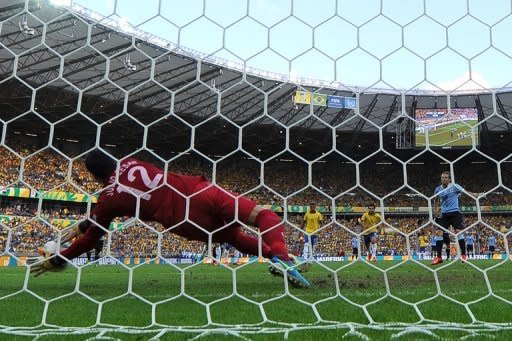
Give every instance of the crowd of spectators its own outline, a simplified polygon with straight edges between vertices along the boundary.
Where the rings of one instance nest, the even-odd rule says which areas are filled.
[[[379,201],[375,196],[383,198],[384,206],[419,207],[428,206],[428,200],[439,181],[439,172],[425,169],[417,169],[418,165],[411,165],[407,175],[407,186],[404,187],[404,177],[400,168],[395,164],[361,164],[359,174],[360,186],[356,186],[356,170],[353,164],[336,162],[317,163],[312,166],[311,181],[312,186],[308,186],[308,169],[305,163],[301,162],[270,161],[265,163],[262,174],[259,161],[241,159],[232,161],[222,161],[217,164],[215,178],[216,183],[236,193],[245,193],[260,204],[299,205],[306,205],[313,201],[318,205],[355,206],[365,206],[371,201]],[[19,154],[27,158],[24,163],[23,172],[20,172],[21,161],[17,156],[4,148],[0,148],[0,158],[4,166],[0,170],[0,186],[25,187],[42,191],[66,191],[76,193],[95,193],[101,189],[99,185],[86,170],[83,159],[77,158],[73,162],[51,149],[46,149],[34,154],[28,149],[22,149]],[[484,197],[480,198],[480,205],[512,205],[512,193],[504,188],[495,189],[497,183],[496,166],[492,164],[477,164],[469,168],[460,167],[456,168],[456,180],[470,192],[490,192]],[[169,170],[176,173],[202,175],[211,180],[213,166],[209,161],[192,156],[186,156],[169,163]],[[462,205],[476,205],[475,200],[464,194],[461,198]],[[489,174],[481,177],[475,182],[475,174]]]
[[[160,256],[165,258],[174,257],[188,257],[205,253],[206,245],[201,242],[186,240],[167,231],[160,225],[155,223],[143,224],[129,219],[121,228],[112,231],[111,235],[110,254],[116,257],[158,257],[158,249],[160,244]],[[59,230],[69,226],[69,222],[57,221],[47,221],[35,218],[22,216],[3,220],[0,229],[0,254],[5,251],[17,256],[34,256],[38,248],[47,241],[56,239]],[[416,217],[397,217],[388,218],[380,231],[378,246],[380,255],[405,255],[417,253],[419,249],[418,237],[421,233],[430,236],[432,230],[428,222]],[[356,216],[352,216],[325,222],[319,233],[319,242],[315,250],[319,256],[334,256],[351,255],[352,245],[352,237],[358,234],[365,233],[358,230]],[[464,233],[474,235],[477,253],[484,254],[487,249],[487,240],[490,235],[495,235],[497,239],[497,251],[504,251],[505,238],[497,232],[506,233],[510,232],[510,217],[504,216],[482,216],[482,223],[478,222],[477,216],[466,216],[465,224],[472,227]],[[297,255],[302,255],[304,243],[304,234],[299,228],[302,215],[289,215],[285,224],[287,242],[290,252]],[[512,248],[512,233],[507,235],[509,248]],[[407,250],[406,235],[409,239],[410,250]],[[9,250],[5,250],[10,232]],[[158,238],[161,232],[161,240],[159,245]],[[106,242],[104,248],[109,247]]]
[[[308,169],[305,164],[286,160],[277,160],[266,162],[263,167],[254,160],[241,159],[233,161],[221,161],[216,166],[215,181],[225,188],[237,193],[245,193],[259,204],[294,205],[307,205],[313,201],[320,206],[337,206],[352,207],[365,206],[376,199],[371,193],[384,198],[383,202],[386,207],[428,207],[428,199],[438,181],[439,172],[430,170],[419,171],[414,164],[408,174],[409,187],[402,188],[403,176],[394,176],[393,170],[396,165],[361,165],[359,173],[361,186],[356,186],[356,168],[348,162],[320,163],[312,165],[311,183],[314,187],[308,186]],[[41,204],[36,200],[2,196],[0,200],[0,215],[11,217],[3,219],[0,228],[0,252],[5,251],[10,230],[9,251],[16,255],[31,255],[44,242],[55,238],[56,230],[67,226],[70,221],[84,219],[87,209],[85,204],[45,200]],[[36,153],[28,147],[20,147],[17,153],[26,158],[23,164],[17,156],[4,148],[0,148],[0,159],[3,165],[0,169],[0,186],[4,189],[8,187],[22,187],[44,191],[50,190],[93,193],[101,189],[88,172],[81,158],[71,161],[51,148]],[[158,248],[158,235],[155,231],[163,231],[161,226],[132,224],[112,234],[110,249],[113,256],[156,256]],[[407,217],[390,215],[387,219],[387,225],[380,237],[379,250],[384,254],[406,254],[418,250],[418,229],[428,217]],[[317,250],[319,254],[332,256],[350,253],[352,233],[357,230],[355,216],[344,215],[328,222],[320,233],[320,240]],[[203,243],[187,241],[167,232],[162,234],[160,244],[161,256],[170,257],[204,253],[206,248]],[[492,170],[492,165],[476,164],[473,169],[457,168],[457,180],[471,192],[482,192],[493,188],[493,176],[481,177],[475,182],[475,172],[483,174]],[[202,175],[211,180],[213,165],[208,161],[193,156],[185,157],[170,162],[169,169],[176,173]],[[303,233],[299,230],[301,214],[287,213],[287,239],[292,253],[301,254],[303,246]],[[499,188],[480,200],[480,205],[512,205],[512,193]],[[476,216],[466,215],[466,225],[475,224],[471,231],[485,250],[488,235],[493,232],[480,223],[476,224]],[[510,217],[499,215],[482,215],[482,221],[498,229],[510,225]],[[475,205],[474,200],[464,194],[461,198],[463,205]],[[407,233],[416,231],[409,236],[410,251],[406,249],[406,237],[398,232]],[[497,249],[503,249],[504,241],[500,236]]]

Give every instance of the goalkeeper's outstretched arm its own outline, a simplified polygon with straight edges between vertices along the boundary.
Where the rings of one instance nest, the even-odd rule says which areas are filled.
[[[113,219],[119,216],[133,216],[134,210],[134,200],[121,200],[116,198],[100,195],[97,205],[91,213],[90,218],[83,221],[67,235],[65,237],[66,239],[76,237],[73,243],[66,249],[61,252],[60,255],[51,259],[57,264],[64,264],[66,260],[70,260],[96,247],[97,243],[100,239],[107,231]]]
[[[94,223],[89,220],[85,220],[80,223],[63,237],[61,244],[74,238],[74,242],[67,248],[55,256],[49,255],[51,258],[41,261],[31,262],[31,273],[38,276],[47,271],[58,271],[64,268],[67,261],[77,257],[86,252],[94,248],[101,237],[107,232],[105,228],[99,226],[104,226],[108,228],[113,218],[126,213],[126,211],[118,210],[115,202],[99,202],[91,214],[91,218],[96,222]]]
[[[94,225],[88,227],[85,233],[80,237],[76,238],[70,247],[64,250],[58,255],[45,255],[52,258],[42,260],[38,259],[31,259],[28,263],[31,267],[30,272],[36,277],[48,271],[61,271],[65,267],[67,259],[72,259],[94,248],[99,240],[106,232],[102,229]],[[72,232],[73,236],[76,232]]]
[[[106,232],[105,230],[95,225],[85,221],[88,226],[85,231],[80,237],[76,238],[74,242],[66,249],[61,252],[62,257],[58,256],[51,259],[55,265],[65,264],[66,259],[71,259],[75,258],[88,251],[94,248],[97,244],[100,239]]]

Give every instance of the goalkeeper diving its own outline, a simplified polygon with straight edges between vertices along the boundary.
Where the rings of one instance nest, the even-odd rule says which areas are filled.
[[[297,265],[290,257],[285,240],[285,229],[279,217],[272,211],[257,205],[247,197],[239,196],[211,183],[201,176],[188,176],[169,172],[165,175],[163,170],[149,163],[133,158],[127,158],[118,165],[113,159],[101,150],[97,149],[88,154],[85,161],[87,169],[104,187],[89,218],[81,222],[62,237],[61,244],[75,238],[69,247],[57,253],[46,252],[45,259],[30,262],[31,271],[36,277],[47,271],[58,271],[63,269],[68,261],[94,248],[101,237],[106,234],[111,221],[116,217],[137,216],[142,220],[158,222],[174,233],[187,239],[208,242],[210,233],[212,233],[212,243],[228,243],[244,254],[259,255],[259,239],[243,232],[241,223],[257,227],[261,233],[262,239],[261,247],[262,255],[270,260],[271,274],[285,275],[289,283],[296,287],[309,287],[310,283],[297,271]]]

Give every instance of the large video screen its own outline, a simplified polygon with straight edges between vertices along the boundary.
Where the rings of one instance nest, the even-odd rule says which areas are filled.
[[[415,114],[416,125],[415,130],[415,146],[420,147],[426,145],[426,135],[428,132],[429,140],[429,145],[433,147],[447,148],[454,147],[470,147],[472,144],[472,127],[476,126],[478,122],[478,112],[476,108],[459,108],[451,109],[451,113],[448,113],[448,109],[416,109]],[[475,144],[478,145],[479,141],[478,126],[475,129]]]

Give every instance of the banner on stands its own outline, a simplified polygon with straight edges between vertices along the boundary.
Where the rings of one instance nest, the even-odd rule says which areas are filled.
[[[351,97],[328,95],[318,93],[314,93],[307,91],[295,91],[294,102],[296,104],[313,104],[313,106],[318,106],[331,108],[344,109],[356,109],[358,106],[358,99],[355,97]]]

